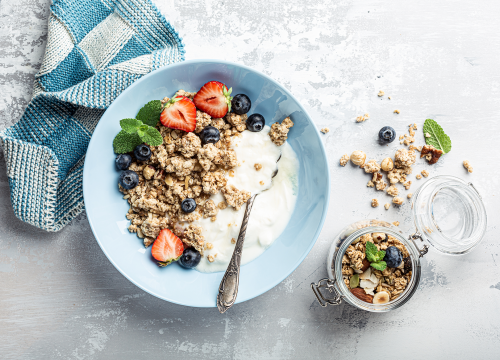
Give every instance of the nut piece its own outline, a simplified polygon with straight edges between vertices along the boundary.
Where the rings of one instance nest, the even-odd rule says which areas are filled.
[[[154,167],[150,165],[147,165],[143,170],[143,175],[145,179],[149,180],[154,176],[155,172],[156,171]]]
[[[399,226],[400,224],[400,222],[398,221],[394,221],[392,224],[395,226]]]
[[[393,170],[394,166],[393,160],[389,157],[383,160],[381,164],[381,169],[388,172],[392,170]]]
[[[370,267],[370,263],[365,257],[362,261],[362,266],[360,270],[360,271],[364,272]]]
[[[384,206],[384,207],[387,211],[390,207],[390,203],[386,203]]]
[[[426,170],[422,170],[421,172],[422,176],[427,178],[429,176],[429,172]]]
[[[422,149],[420,158],[425,157],[429,164],[435,164],[439,159],[443,153],[443,151],[441,150],[436,149],[431,145],[425,145]]]
[[[341,155],[343,156],[341,157],[339,162],[341,166],[345,166],[348,163],[349,159],[349,155],[347,154],[343,154],[345,155]]]
[[[400,110],[397,109],[393,111],[395,112],[393,113],[400,114]]]
[[[378,94],[376,94],[380,97],[384,96],[385,92],[384,94],[384,91],[380,90]]]
[[[363,151],[357,150],[351,154],[350,159],[353,164],[359,166],[363,166],[365,162],[366,158],[366,154]]]
[[[466,161],[463,161],[463,165],[467,170],[470,173],[474,172],[473,171],[473,169],[468,160],[464,160]]]
[[[378,199],[372,199],[371,204],[372,208],[373,206],[374,208],[379,206],[379,202]]]
[[[351,289],[351,293],[359,299],[368,303],[373,303],[373,296],[365,293],[365,291],[361,288],[353,288],[355,289]]]
[[[326,128],[322,128],[320,131],[324,134],[328,133],[330,131],[328,127],[324,127]]]
[[[388,303],[390,299],[390,295],[385,291],[381,291],[381,292],[376,293],[372,300],[373,303],[376,304],[383,304]]]

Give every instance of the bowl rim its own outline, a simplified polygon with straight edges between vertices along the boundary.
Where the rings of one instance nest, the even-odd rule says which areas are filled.
[[[235,66],[256,73],[277,86],[298,105],[299,109],[304,112],[307,118],[312,124],[320,144],[320,150],[323,157],[327,175],[326,182],[326,195],[322,213],[318,228],[313,236],[313,240],[309,246],[288,274],[271,283],[271,285],[242,300],[241,298],[236,300],[235,304],[245,302],[263,294],[280,284],[295,271],[309,253],[315,244],[323,228],[328,210],[330,198],[330,175],[328,159],[323,141],[316,125],[309,114],[296,97],[292,95],[288,89],[278,82],[262,72],[241,64],[229,61],[214,59],[193,59],[179,62],[161,67],[143,76],[128,87],[119,95],[114,100],[101,116],[101,120],[108,111],[113,111],[120,97],[124,97],[131,92],[142,82],[164,71],[172,71],[179,67],[191,64],[207,63],[210,64]],[[190,307],[213,308],[217,306],[215,300],[213,305],[201,306],[195,306],[183,303],[166,297],[146,288],[128,276],[113,259],[107,252],[102,245],[87,208],[85,207],[86,216],[95,239],[103,252],[107,258],[119,272],[123,276],[142,290],[162,300],[181,305]],[[82,177],[82,184],[84,201],[92,189],[87,189],[85,178],[89,167],[87,165],[87,156],[84,162]],[[99,120],[92,134],[87,150],[92,146],[94,139],[94,133],[104,124]]]

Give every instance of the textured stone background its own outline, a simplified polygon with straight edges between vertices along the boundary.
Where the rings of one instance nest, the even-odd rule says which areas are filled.
[[[113,267],[96,244],[84,214],[58,234],[49,234],[18,221],[11,210],[3,153],[0,160],[0,359],[128,359],[151,358],[216,359],[360,358],[367,359],[478,358],[497,359],[500,348],[500,283],[498,230],[500,214],[499,197],[500,68],[500,33],[498,23],[500,2],[493,0],[474,1],[428,0],[415,1],[347,0],[308,2],[300,0],[276,1],[225,0],[171,1],[158,1],[158,5],[185,39],[188,58],[216,58],[234,61],[256,68],[281,82],[302,101],[319,127],[330,126],[331,132],[323,137],[329,155],[332,180],[332,195],[327,220],[321,235],[308,257],[288,279],[271,291],[251,301],[236,306],[223,316],[214,309],[191,309],[158,300],[131,284]],[[472,180],[482,193],[489,215],[488,233],[479,247],[468,256],[448,257],[432,251],[423,260],[423,279],[420,289],[405,307],[387,314],[370,314],[345,305],[323,309],[316,304],[308,284],[326,276],[325,259],[332,237],[346,224],[366,217],[400,221],[402,229],[412,231],[409,205],[387,211],[368,206],[374,190],[365,188],[369,177],[351,166],[338,167],[338,157],[357,148],[380,160],[390,153],[375,142],[377,132],[383,125],[392,125],[401,134],[412,121],[420,125],[428,117],[438,120],[453,140],[453,151],[431,169],[431,175],[449,174]],[[47,37],[48,0],[0,0],[0,130],[17,122],[30,98],[33,78],[40,66]],[[355,124],[353,118],[368,111],[371,116],[367,123]],[[469,158],[475,170],[472,175],[467,174],[460,163]],[[393,100],[375,96],[382,88]],[[377,194],[383,204],[387,195]],[[400,116],[391,112],[398,107]]]

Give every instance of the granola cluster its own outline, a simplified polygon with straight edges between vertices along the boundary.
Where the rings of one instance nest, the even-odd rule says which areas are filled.
[[[269,133],[269,137],[270,136],[273,143],[278,146],[282,146],[285,142],[287,139],[287,135],[290,129],[294,125],[289,116],[281,122],[281,124],[277,122],[271,125],[271,129]]]
[[[412,269],[410,255],[404,244],[394,237],[384,233],[369,233],[359,237],[353,241],[346,250],[342,260],[342,273],[344,282],[348,289],[354,294],[362,292],[361,298],[365,301],[376,303],[377,293],[385,291],[388,295],[388,301],[396,300],[404,291],[410,282],[412,274]],[[380,252],[380,250],[386,251],[390,247],[396,247],[401,254],[403,259],[397,267],[386,267],[383,271],[375,269],[366,258],[366,242],[372,242]],[[358,291],[353,291],[354,288],[358,288]]]
[[[393,197],[392,203],[398,207],[404,203],[403,197],[398,197],[400,189],[395,185],[399,183],[403,186],[406,191],[411,189],[412,181],[407,178],[413,171],[412,167],[415,163],[417,158],[416,151],[421,151],[421,157],[426,157],[429,163],[433,163],[431,158],[439,155],[439,151],[428,145],[416,147],[413,143],[415,142],[414,136],[417,129],[417,124],[409,124],[409,133],[400,136],[400,144],[408,146],[408,149],[404,148],[398,149],[392,158],[388,157],[384,159],[379,163],[374,159],[366,161],[366,155],[363,151],[359,150],[354,151],[351,155],[345,154],[340,158],[340,165],[345,166],[349,160],[355,165],[363,169],[366,173],[371,174],[372,178],[367,182],[367,187],[372,187],[379,191],[384,191],[389,195]],[[424,170],[415,176],[417,180],[430,176],[429,171]],[[377,208],[378,200],[372,199],[372,206]],[[391,204],[387,203],[383,206],[387,210],[390,208]],[[410,199],[411,195],[406,197]]]
[[[194,132],[186,132],[165,127],[160,123],[156,126],[163,138],[163,145],[150,148],[153,155],[146,161],[133,160],[129,168],[139,174],[139,184],[128,191],[119,185],[120,190],[130,205],[126,218],[132,222],[128,229],[142,239],[146,248],[154,241],[161,229],[168,228],[178,236],[187,246],[191,246],[202,253],[205,242],[202,233],[202,228],[191,223],[203,217],[215,221],[219,210],[231,206],[237,210],[250,198],[250,192],[227,185],[226,174],[238,165],[236,154],[230,145],[233,137],[238,136],[245,130],[247,116],[229,113],[223,118],[213,118],[201,111],[197,111],[197,126]],[[220,140],[215,144],[203,145],[198,135],[208,124],[220,130]],[[196,211],[189,213],[182,212],[181,203],[186,198],[193,198],[197,205]],[[210,196],[221,192],[226,201],[216,205],[213,200],[209,200]],[[183,95],[192,99],[195,94],[179,90],[176,95]],[[167,102],[169,98],[164,98],[161,102]]]

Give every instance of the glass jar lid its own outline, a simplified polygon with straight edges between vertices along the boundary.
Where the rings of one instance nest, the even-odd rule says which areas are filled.
[[[467,183],[459,178],[451,176],[437,176],[430,179],[420,187],[414,195],[412,203],[412,209],[413,217],[418,233],[434,247],[442,252],[455,255],[467,253],[475,247],[483,237],[486,230],[487,220],[486,211],[480,195],[471,183]]]

